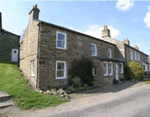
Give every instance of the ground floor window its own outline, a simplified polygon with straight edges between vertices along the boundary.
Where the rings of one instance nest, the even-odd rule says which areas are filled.
[[[145,65],[142,65],[142,66],[145,71]]]
[[[56,61],[56,79],[62,79],[66,78],[66,62],[64,61]]]
[[[123,67],[124,67],[122,62],[121,64],[120,62],[120,73],[123,73]]]
[[[96,76],[97,74],[96,67],[94,67],[92,71],[93,71],[93,76]]]
[[[109,62],[109,75],[113,75],[113,63],[111,62]]]
[[[104,76],[107,76],[108,74],[108,62],[104,61],[103,64]]]
[[[149,66],[149,72],[150,70],[150,64]]]
[[[31,61],[31,76],[34,77],[34,61]]]

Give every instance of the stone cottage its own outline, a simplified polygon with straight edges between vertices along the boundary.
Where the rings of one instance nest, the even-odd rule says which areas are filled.
[[[35,88],[45,90],[50,87],[54,87],[63,86],[67,84],[67,79],[68,77],[67,72],[73,60],[79,58],[84,55],[91,57],[94,64],[93,75],[97,81],[97,85],[105,85],[112,84],[114,79],[119,80],[124,77],[124,66],[125,60],[122,54],[116,45],[110,42],[97,38],[78,32],[71,30],[70,29],[53,24],[39,20],[39,13],[40,11],[35,4],[32,9],[29,13],[29,22],[23,37],[23,40],[20,45],[21,46],[20,51],[20,68],[24,74],[29,80],[31,85]]]
[[[104,39],[104,40],[112,43],[116,45],[119,50],[119,51],[121,54],[120,56],[124,58],[125,62],[126,63],[127,63],[133,60],[137,62],[142,65],[142,66],[145,71],[149,71],[148,66],[149,66],[148,63],[148,55],[139,50],[139,48],[136,44],[135,47],[130,46],[130,41],[127,39],[122,40],[124,41],[119,41],[115,39],[110,36],[110,30],[106,27],[108,26],[104,26],[104,29],[102,31],[102,36]]]
[[[20,47],[19,42],[20,36],[5,30],[2,28],[2,15],[1,15],[2,13],[0,12],[0,60],[4,60],[13,62],[18,63],[19,57],[19,45]]]

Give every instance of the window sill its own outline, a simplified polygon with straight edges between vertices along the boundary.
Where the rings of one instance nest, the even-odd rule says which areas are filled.
[[[104,76],[108,76],[108,74],[104,74],[106,75],[102,75]]]
[[[60,48],[56,47],[56,49],[61,50],[67,50],[67,48]]]
[[[65,77],[61,78],[63,77],[56,77],[56,79],[68,79]]]

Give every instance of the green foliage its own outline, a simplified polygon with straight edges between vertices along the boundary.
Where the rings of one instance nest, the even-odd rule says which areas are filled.
[[[12,64],[9,62],[4,61],[0,61],[0,91],[4,91],[8,93],[11,97],[14,97],[14,99],[16,102],[16,106],[19,107],[21,108],[19,109],[40,109],[49,106],[55,106],[68,101],[70,100],[60,98],[58,97],[51,96],[47,94],[40,93],[33,90],[31,90],[31,88],[29,84],[26,83],[28,83],[27,79],[24,79],[22,75],[18,69],[17,70],[16,64]]]
[[[76,88],[79,88],[81,85],[81,79],[78,77],[76,77],[72,79],[72,86]]]
[[[134,61],[129,62],[126,66],[125,64],[124,72],[124,75],[126,80],[133,80],[131,79],[139,80],[143,80],[144,72],[144,71],[141,65],[138,63]]]
[[[78,77],[81,79],[81,82],[86,84],[90,86],[94,85],[93,84],[94,78],[92,74],[93,63],[89,58],[85,57],[82,57],[79,59],[74,60],[71,64],[71,67],[69,68],[68,75],[69,75],[68,82],[69,85],[72,85],[73,82],[72,81],[73,78]]]

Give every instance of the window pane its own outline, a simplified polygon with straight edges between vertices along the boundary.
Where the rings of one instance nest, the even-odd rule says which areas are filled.
[[[57,47],[61,47],[61,41],[57,41]]]
[[[95,55],[95,50],[92,50],[92,55]]]
[[[95,45],[92,45],[92,50],[95,50]]]
[[[64,77],[64,70],[58,70],[57,73],[57,77]]]
[[[57,65],[57,69],[64,69],[64,63],[58,63]]]
[[[63,34],[58,33],[58,40],[64,41],[65,39],[65,35]]]

